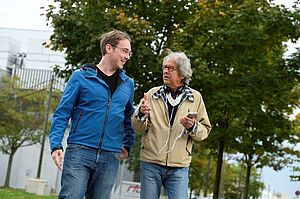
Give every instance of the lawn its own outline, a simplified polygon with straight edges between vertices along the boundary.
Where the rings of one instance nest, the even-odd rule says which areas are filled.
[[[41,196],[30,193],[25,192],[24,190],[18,189],[6,188],[0,187],[0,198],[3,199],[57,199],[57,196]]]

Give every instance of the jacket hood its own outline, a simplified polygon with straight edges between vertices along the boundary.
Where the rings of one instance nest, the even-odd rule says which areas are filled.
[[[94,64],[85,64],[81,66],[79,70],[83,70],[87,72],[87,76],[90,76],[97,77],[96,65]],[[118,70],[119,74],[119,77],[124,81],[129,78],[126,74],[126,71],[122,69],[120,69]]]

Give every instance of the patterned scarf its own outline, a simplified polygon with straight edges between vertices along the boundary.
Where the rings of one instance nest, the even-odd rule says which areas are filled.
[[[190,88],[186,85],[182,86],[183,87],[178,88],[176,92],[180,95],[182,94],[181,100],[180,100],[179,104],[180,104],[186,99],[187,99],[192,102],[194,102],[194,97]],[[162,85],[159,90],[154,93],[153,96],[154,99],[159,99],[157,98],[161,97],[165,103],[167,103],[167,94],[171,93],[170,88],[165,85]]]

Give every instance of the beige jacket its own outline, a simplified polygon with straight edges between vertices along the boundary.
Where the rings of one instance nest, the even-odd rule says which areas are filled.
[[[206,110],[201,94],[196,90],[189,88],[193,95],[194,101],[187,97],[179,106],[175,116],[173,126],[169,125],[168,113],[167,106],[163,100],[162,97],[154,98],[153,94],[160,90],[160,87],[154,87],[148,91],[149,104],[152,110],[149,116],[145,119],[138,116],[139,105],[132,117],[132,126],[137,133],[143,133],[141,142],[140,159],[146,162],[154,163],[165,166],[176,167],[185,167],[190,165],[193,142],[203,140],[208,137],[208,135],[211,129],[211,125]],[[196,119],[198,121],[192,132],[188,132],[180,123],[180,119],[188,114],[188,111],[193,112],[198,112],[198,115]]]

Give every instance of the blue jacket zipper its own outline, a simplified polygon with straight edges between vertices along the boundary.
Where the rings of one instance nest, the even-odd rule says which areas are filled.
[[[108,101],[108,103],[106,111],[104,123],[101,135],[99,149],[101,149],[102,144],[105,132],[105,130],[108,118],[108,114],[110,106],[111,100],[111,96]]]
[[[110,104],[112,99],[112,95],[110,90],[108,87],[109,93],[110,98],[108,99],[108,103],[106,111],[104,123],[101,135],[99,148],[100,150],[103,142],[105,131],[108,118],[109,108],[110,110]],[[120,83],[114,92],[115,93],[116,93],[122,83]]]

